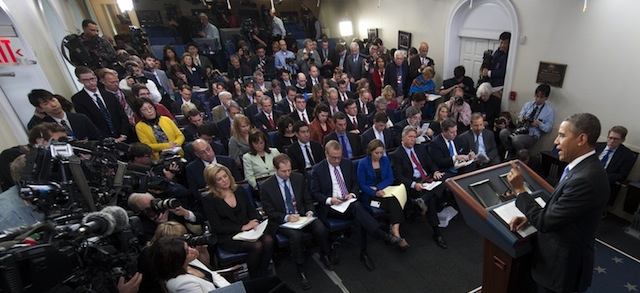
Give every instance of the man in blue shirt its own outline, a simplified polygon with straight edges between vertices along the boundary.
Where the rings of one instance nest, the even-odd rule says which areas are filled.
[[[512,154],[522,149],[528,149],[533,146],[542,134],[548,133],[552,130],[554,121],[554,112],[552,108],[546,101],[550,93],[550,86],[546,84],[540,84],[535,91],[535,100],[531,102],[527,102],[522,108],[518,117],[518,126],[515,130],[507,128],[503,129],[499,135],[501,141],[507,151]]]

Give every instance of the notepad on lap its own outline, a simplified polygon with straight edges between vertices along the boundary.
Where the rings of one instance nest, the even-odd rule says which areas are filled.
[[[241,241],[254,242],[262,236],[266,228],[268,223],[268,219],[261,223],[254,229],[237,233],[232,239],[235,240]]]

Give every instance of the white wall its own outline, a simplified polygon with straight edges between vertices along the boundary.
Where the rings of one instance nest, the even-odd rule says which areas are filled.
[[[640,133],[637,127],[640,123],[640,115],[636,115],[639,104],[634,94],[635,85],[638,81],[638,74],[633,71],[640,63],[640,43],[636,40],[640,32],[636,12],[640,10],[640,1],[626,0],[590,1],[587,13],[582,13],[582,1],[529,0],[512,0],[519,18],[520,34],[526,36],[526,43],[520,46],[517,40],[512,40],[512,46],[518,46],[513,89],[518,92],[518,99],[506,106],[510,111],[517,112],[526,101],[532,100],[539,61],[562,63],[568,65],[563,88],[553,88],[549,102],[556,111],[556,124],[553,133],[543,138],[544,149],[550,147],[561,120],[571,114],[579,112],[591,112],[599,117],[603,126],[602,137],[606,136],[606,129],[615,124],[626,125],[630,130],[626,144],[640,146]],[[388,48],[397,47],[397,30],[411,31],[413,47],[423,40],[430,44],[430,55],[435,61],[437,85],[452,74],[441,71],[444,58],[445,24],[456,1],[426,0],[381,0],[381,6],[377,8],[377,1],[367,0],[323,1],[321,11],[322,20],[327,26],[339,20],[340,13],[325,13],[345,10],[354,11],[353,17],[354,29],[362,39],[366,36],[366,28],[380,28],[380,36]]]

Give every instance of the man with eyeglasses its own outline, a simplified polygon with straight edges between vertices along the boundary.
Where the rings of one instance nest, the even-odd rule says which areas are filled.
[[[613,126],[609,131],[607,137],[607,142],[600,142],[596,143],[595,149],[602,164],[605,169],[608,176],[610,187],[610,196],[608,204],[613,205],[622,185],[616,183],[622,183],[628,176],[635,162],[635,157],[633,152],[623,144],[626,138],[628,131],[625,126]]]
[[[75,70],[75,74],[79,82],[83,84],[84,88],[75,94],[71,98],[76,112],[87,116],[99,130],[103,137],[113,137],[118,142],[126,140],[132,131],[127,115],[115,95],[103,89],[98,88],[98,80],[95,74],[89,67],[79,66]]]

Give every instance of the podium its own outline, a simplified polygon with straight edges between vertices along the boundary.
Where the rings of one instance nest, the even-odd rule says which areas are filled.
[[[535,232],[523,233],[521,234],[509,231],[507,220],[503,220],[500,214],[509,208],[513,211],[515,198],[511,199],[506,199],[500,196],[510,187],[506,176],[512,168],[511,162],[506,162],[501,164],[447,179],[446,184],[453,193],[466,223],[485,238],[483,250],[483,270],[482,291],[494,293],[519,292],[528,292],[533,285],[530,272],[531,262],[531,254]],[[539,195],[546,202],[553,188],[525,164],[517,160],[515,162],[521,168],[525,183],[525,188],[534,194]]]

